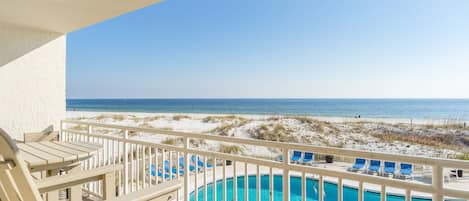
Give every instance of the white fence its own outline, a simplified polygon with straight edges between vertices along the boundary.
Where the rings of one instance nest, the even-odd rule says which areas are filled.
[[[238,177],[244,178],[244,189],[248,189],[249,185],[248,175],[256,175],[256,200],[261,200],[261,175],[267,174],[269,178],[269,200],[273,201],[274,193],[273,177],[277,174],[282,175],[282,200],[290,201],[290,175],[299,175],[301,179],[301,195],[302,201],[306,201],[308,189],[305,181],[312,175],[317,178],[318,186],[317,192],[319,201],[324,199],[324,186],[325,178],[333,178],[337,184],[337,200],[345,200],[343,196],[344,180],[351,181],[357,183],[358,200],[363,201],[366,188],[363,184],[379,185],[380,199],[384,201],[389,188],[400,189],[404,192],[402,196],[409,201],[415,192],[431,195],[432,200],[443,200],[443,198],[456,198],[469,200],[469,190],[451,189],[444,186],[443,168],[469,169],[469,162],[465,161],[410,156],[325,147],[247,139],[192,133],[170,131],[166,130],[123,126],[64,120],[61,127],[61,140],[88,143],[100,143],[104,148],[95,156],[83,164],[83,168],[90,169],[106,165],[119,164],[124,165],[124,170],[118,174],[117,193],[124,194],[149,187],[155,184],[173,179],[184,179],[184,185],[181,200],[189,201],[192,195],[193,199],[197,201],[199,197],[199,187],[202,187],[203,200],[207,200],[211,196],[215,198],[220,193],[223,201],[227,201],[227,178],[231,177],[236,185]],[[407,163],[432,167],[431,184],[391,178],[305,165],[294,164],[290,163],[290,152],[294,150],[312,152],[323,155],[333,155],[338,157],[361,158]],[[194,139],[201,139],[221,143],[228,143],[266,147],[282,150],[283,161],[279,161],[251,156],[215,152],[192,147],[189,141]],[[135,139],[128,136],[133,133],[142,133],[183,138],[183,146],[154,143]],[[209,196],[206,188],[209,184],[219,180],[221,177],[222,187],[221,193],[215,190]],[[99,183],[93,183],[83,186],[86,191],[99,196]],[[244,195],[238,195],[238,185],[233,186],[233,201],[243,196],[246,201],[249,197],[249,190],[244,190]],[[192,156],[196,156],[195,161],[200,157],[201,162],[192,162]],[[113,132],[104,133],[97,130],[109,129]],[[72,129],[77,126],[85,129]],[[206,167],[210,163],[215,167]],[[232,163],[227,165],[227,160]],[[204,164],[202,168],[198,166]]]

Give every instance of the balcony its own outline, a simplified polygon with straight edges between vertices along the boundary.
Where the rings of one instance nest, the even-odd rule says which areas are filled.
[[[70,142],[96,143],[102,146],[98,154],[81,164],[84,170],[117,164],[123,165],[123,169],[119,172],[117,180],[117,195],[123,195],[149,188],[157,184],[178,180],[183,181],[183,185],[177,196],[179,200],[216,200],[249,200],[367,200],[469,200],[469,177],[457,177],[451,170],[469,171],[469,162],[465,161],[371,152],[328,147],[324,147],[236,138],[203,134],[170,131],[160,129],[133,127],[67,120],[63,120],[61,127],[60,140]],[[210,151],[197,146],[197,140],[203,140],[207,143],[217,143],[267,148],[280,154],[269,158],[239,154]],[[150,139],[144,140],[133,137],[136,133],[143,133],[155,136],[166,136],[182,141],[182,146],[157,143]],[[290,161],[293,151],[314,153],[314,162],[305,164]],[[100,182],[93,182],[82,187],[85,192],[96,197],[102,197]],[[386,161],[396,162],[397,166],[395,175],[383,174],[383,164]],[[360,171],[350,171],[356,158],[366,159],[366,166]],[[404,176],[399,173],[399,164],[412,164],[411,175]],[[378,173],[369,173],[368,166],[370,160],[381,161]],[[334,163],[327,163],[322,159],[326,156],[334,156]],[[217,184],[216,191],[212,185],[215,180]],[[86,128],[85,131],[73,128]]]

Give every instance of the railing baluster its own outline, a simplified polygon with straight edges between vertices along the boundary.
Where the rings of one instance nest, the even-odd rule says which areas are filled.
[[[213,201],[217,201],[218,200],[217,197],[217,181],[216,177],[217,167],[217,161],[215,157],[213,159],[213,165],[212,182],[212,199]]]
[[[134,192],[134,187],[133,185],[135,180],[135,176],[134,171],[135,173],[134,155],[134,144],[130,144],[130,157],[131,155],[130,162],[130,176],[131,174],[130,189],[131,189],[130,192]]]
[[[318,192],[318,201],[322,201],[324,200],[324,196],[323,194],[324,190],[324,186],[323,177],[322,175],[319,176],[318,185],[319,185]]]
[[[248,201],[249,197],[249,182],[248,167],[248,163],[246,162],[244,162],[244,171],[245,169],[244,174],[244,200],[247,201]]]
[[[169,162],[168,160],[169,164],[169,180],[172,180],[173,179],[173,175],[172,166],[173,168],[172,152],[170,149],[168,155],[169,159],[168,157]]]
[[[338,201],[343,201],[343,180],[342,178],[338,178],[338,185],[337,183],[338,187]]]
[[[101,150],[101,154],[100,158],[99,167],[103,167],[105,163],[104,164],[105,160],[105,151],[106,147],[104,145],[104,139],[102,138],[101,137],[98,141],[101,146],[102,144],[103,148]]]
[[[123,184],[122,179],[123,175],[122,174],[124,173],[122,169],[121,171],[119,171],[117,180],[118,180],[118,195],[119,197],[121,195],[121,191],[123,187]],[[119,165],[122,165],[122,157],[121,150],[122,152],[121,146],[121,142],[119,141],[117,141],[117,162],[115,162]]]
[[[137,144],[136,145],[136,151],[135,149],[136,155],[136,169],[135,167],[136,171],[136,191],[139,191],[140,189],[140,150],[141,146]]]
[[[233,161],[232,163],[233,169],[232,167],[233,173],[233,200],[238,200],[237,183],[237,161]]]
[[[195,154],[191,156],[194,158],[195,173],[196,172],[194,175],[194,200],[197,201],[198,201],[198,172],[199,174],[198,168],[199,170],[198,161],[198,156],[199,155]]]
[[[272,201],[273,201],[274,192],[272,191],[274,191],[273,184],[274,183],[273,178],[274,180],[273,175],[273,171],[272,167],[269,167],[269,200]]]
[[[141,167],[142,173],[142,187],[143,189],[146,188],[146,154],[145,149],[146,151],[146,146],[143,146],[141,147],[142,151],[142,169]]]
[[[443,194],[442,196],[441,191],[443,188],[443,169],[441,166],[435,165],[433,166],[432,167],[432,186],[434,191],[432,196],[432,200],[439,200],[437,201],[443,200]]]
[[[158,165],[158,153],[159,151],[157,147],[154,147],[155,154],[154,155],[154,159],[155,163],[154,164],[154,169],[155,167],[153,178],[154,176],[155,185],[158,184],[158,179],[157,175],[158,169],[159,168]]]
[[[125,130],[124,133],[124,144],[123,142],[124,150],[124,186],[124,194],[128,194],[129,192],[129,188],[128,184],[129,180],[129,164],[128,159],[129,149],[128,144],[126,141],[128,138],[128,130]]]
[[[92,168],[96,168],[98,167],[99,159],[99,151],[93,158],[93,165],[94,167]],[[94,193],[98,193],[98,185],[97,187],[98,182],[93,182],[93,191]],[[95,143],[96,145],[97,139],[96,137],[95,137],[93,137],[93,143]]]
[[[161,172],[162,172],[161,176],[162,180],[162,183],[165,183],[166,181],[166,163],[167,165],[166,160],[166,150],[164,149],[162,149],[162,165],[161,163],[162,168]]]
[[[288,168],[284,168],[283,171],[282,181],[283,185],[283,201],[290,201],[290,177],[289,170]],[[283,150],[283,163],[287,166],[288,166],[290,162],[289,158],[289,150],[285,148]]]
[[[190,190],[190,176],[189,167],[190,163],[189,156],[189,138],[185,137],[183,138],[184,142],[184,173],[185,171],[184,178],[184,201],[189,201],[190,195],[189,188]]]
[[[223,178],[222,189],[222,201],[226,201],[227,200],[226,185],[226,162],[228,161],[224,160],[223,161],[223,167],[222,174]]]
[[[301,176],[302,186],[301,184],[302,192],[302,201],[306,201],[306,173],[304,172],[302,172],[302,178]]]
[[[257,164],[256,167],[257,167],[256,170],[257,168],[256,175],[256,201],[260,201],[261,199],[261,178],[260,169],[260,165]]]
[[[359,181],[358,192],[358,201],[362,201],[364,200],[364,196],[363,183],[362,181]]]
[[[411,201],[411,190],[410,189],[406,189],[406,193],[405,200],[407,201]]]
[[[386,187],[383,183],[383,185],[381,185],[380,198],[381,201],[386,201]]]
[[[176,176],[177,177],[175,178],[180,179],[180,174],[181,176],[180,171],[181,173],[180,167],[181,163],[180,165],[180,153],[178,152],[176,152],[176,173],[177,171]]]
[[[152,181],[151,168],[153,164],[152,162],[153,158],[152,153],[152,148],[150,145],[148,148],[149,155],[148,158],[149,159],[148,162],[149,163],[148,168],[148,174],[149,186],[151,187],[153,185]]]
[[[161,153],[162,153],[162,149],[157,148],[157,152],[155,158],[156,156],[155,173],[157,180],[156,180],[157,182],[158,183],[156,184],[164,182],[161,180],[160,182],[160,177],[158,175],[160,170],[159,169],[161,165],[160,163],[160,159],[159,159],[161,155],[161,158],[163,158]]]
[[[203,180],[204,186],[204,194],[203,198],[204,196],[204,201],[207,201],[208,200],[207,193],[207,170],[208,172],[207,165],[207,157],[208,156],[204,155],[204,160],[203,158],[204,164]],[[211,167],[214,168],[214,166]]]
[[[106,140],[106,145],[107,147],[106,152],[107,150],[106,159],[106,164],[104,165],[110,165],[111,163],[111,151],[110,140],[108,140],[110,139]]]

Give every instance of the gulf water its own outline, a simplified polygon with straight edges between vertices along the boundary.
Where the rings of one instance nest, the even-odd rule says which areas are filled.
[[[343,117],[354,117],[359,115],[365,118],[383,118],[416,119],[457,120],[469,120],[469,99],[67,99],[67,111],[96,111],[129,112],[172,113],[193,113],[216,114],[259,114],[282,115],[303,115],[320,116]]]

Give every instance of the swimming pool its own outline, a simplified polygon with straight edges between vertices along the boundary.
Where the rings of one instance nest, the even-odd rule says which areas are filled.
[[[290,181],[290,201],[296,201],[301,200],[302,196],[301,189],[301,177],[291,176]],[[318,200],[318,184],[317,180],[311,179],[307,179],[306,186],[307,190],[306,195],[307,201],[313,201]],[[337,184],[330,182],[324,182],[324,201],[337,201]],[[274,175],[274,201],[282,201],[282,175]],[[269,201],[269,175],[265,175],[261,177],[261,201]],[[358,189],[345,186],[343,188],[343,198],[347,201],[358,201]],[[249,183],[248,181],[249,189],[249,201],[256,201],[256,176],[249,176]],[[244,176],[237,177],[238,201],[244,201]],[[380,201],[380,193],[366,191],[364,194],[364,201]],[[233,200],[233,178],[227,178],[227,200],[229,201]],[[217,197],[216,201],[222,201],[222,181],[218,180],[216,187]],[[404,201],[405,197],[403,196],[393,195],[387,194],[387,201]],[[207,191],[208,201],[214,201],[212,194],[213,190],[213,184],[207,184]],[[198,189],[198,200],[203,201],[203,187]],[[412,198],[412,201],[431,201],[431,199],[416,198]],[[191,201],[194,201],[194,194],[192,191],[190,198]]]

